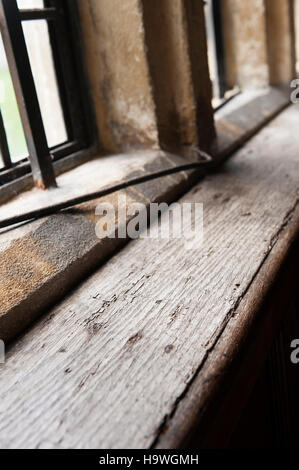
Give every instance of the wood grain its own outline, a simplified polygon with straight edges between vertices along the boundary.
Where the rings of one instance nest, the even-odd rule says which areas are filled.
[[[281,230],[295,211],[298,198],[298,156],[299,136],[297,132],[298,109],[294,106],[283,113],[247,144],[216,174],[210,175],[180,201],[204,202],[204,218],[205,240],[203,248],[197,251],[185,250],[183,240],[135,240],[51,311],[8,351],[6,364],[2,367],[0,381],[0,447],[69,448],[148,448],[155,441],[161,425],[172,412],[200,367],[204,367],[205,361],[230,322],[238,305],[276,244]]]

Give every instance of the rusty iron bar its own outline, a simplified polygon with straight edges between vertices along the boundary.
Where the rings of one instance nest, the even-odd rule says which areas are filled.
[[[20,12],[17,6],[16,0],[0,0],[0,20],[2,37],[5,49],[19,109],[29,152],[29,156],[34,182],[39,187],[44,188],[55,187],[56,183],[54,171],[48,146],[36,90],[33,77],[21,22]]]
[[[215,45],[217,61],[217,70],[219,89],[219,97],[224,98],[227,87],[225,57],[224,39],[223,32],[223,13],[222,9],[223,7],[222,3],[217,0],[212,0],[212,11],[214,27],[215,39]]]
[[[12,164],[10,156],[6,133],[5,129],[1,109],[0,112],[0,143],[1,155],[3,163],[5,168],[10,168]]]
[[[212,157],[203,152],[199,154],[205,159],[200,161],[186,164],[151,173],[149,174],[122,182],[116,185],[110,186],[98,191],[73,198],[60,203],[11,217],[0,221],[0,228],[4,228],[27,221],[38,219],[47,216],[55,214],[61,210],[70,208],[82,203],[97,199],[127,188],[131,186],[137,185],[159,178],[173,174],[194,169],[202,168],[202,167],[213,163]]]
[[[56,18],[57,16],[57,12],[56,8],[53,7],[42,9],[19,9],[21,21],[42,20],[42,19],[47,20],[51,20]]]

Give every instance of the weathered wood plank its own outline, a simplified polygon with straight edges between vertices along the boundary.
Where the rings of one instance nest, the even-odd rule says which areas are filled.
[[[171,413],[178,398],[182,396],[194,375],[218,340],[273,246],[273,241],[285,223],[285,217],[294,209],[298,194],[298,157],[299,135],[293,130],[297,128],[298,108],[290,107],[241,150],[216,174],[209,176],[180,201],[204,202],[205,243],[201,251],[184,250],[182,240],[163,241],[143,239],[133,242],[49,313],[9,351],[0,379],[0,447],[146,448],[152,444],[165,417]]]
[[[101,264],[112,252],[121,247],[125,240],[116,238],[100,240],[95,235],[95,209],[99,201],[95,200],[76,207],[19,227],[13,230],[7,229],[0,230],[0,338],[7,342],[12,340],[45,310],[59,300],[78,282]],[[0,208],[0,217],[4,219],[6,215],[18,214],[24,211],[63,201],[69,198],[123,179],[164,168],[168,168],[184,162],[183,158],[162,152],[152,151],[132,154],[110,156],[91,161],[63,175],[58,178],[59,187],[42,194],[38,191],[29,191],[20,195]],[[139,185],[137,189],[131,188],[122,193],[118,192],[101,200],[117,206],[117,199],[120,194],[126,195],[128,203],[143,201],[147,204],[156,200],[170,201],[182,194],[193,184],[189,179],[195,172],[185,172]]]
[[[182,399],[177,400],[170,415],[166,417],[153,444],[153,448],[226,448],[229,443],[242,412],[246,405],[251,392],[261,374],[275,337],[283,319],[292,332],[286,306],[298,287],[298,271],[299,251],[298,247],[299,217],[299,203],[289,211],[281,231],[271,242],[271,246],[263,264],[254,278],[247,292],[240,300],[215,346],[209,350],[205,363],[200,365]],[[298,337],[295,328],[283,346],[288,350],[290,337]],[[295,442],[296,436],[292,434],[290,442]],[[288,351],[284,357],[288,361]]]

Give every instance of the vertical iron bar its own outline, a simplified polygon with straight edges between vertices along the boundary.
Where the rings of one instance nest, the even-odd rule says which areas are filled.
[[[5,129],[2,114],[0,109],[0,145],[2,161],[3,161],[5,168],[10,168],[11,166],[11,161],[7,138]]]
[[[221,1],[217,0],[212,0],[212,10],[214,26],[215,45],[216,50],[217,66],[218,73],[219,91],[220,98],[223,98],[227,89],[226,80],[225,55],[223,35]]]
[[[48,146],[36,90],[32,73],[20,16],[16,0],[0,0],[0,19],[2,36],[18,104],[29,152],[29,157],[35,184],[42,188],[47,188],[52,186],[56,186],[54,171]]]

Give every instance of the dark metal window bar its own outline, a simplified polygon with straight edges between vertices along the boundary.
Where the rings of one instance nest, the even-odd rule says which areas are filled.
[[[226,75],[225,58],[224,41],[223,37],[222,16],[222,8],[221,1],[217,0],[212,0],[212,11],[214,27],[215,42],[215,46],[217,63],[218,83],[219,89],[219,97],[223,99],[227,90]]]
[[[91,128],[88,124],[89,112],[86,94],[82,92],[85,86],[80,68],[79,52],[74,53],[73,48],[76,38],[72,27],[76,20],[71,18],[70,9],[75,10],[75,2],[67,0],[44,0],[44,8],[19,10],[16,0],[0,0],[0,20],[2,37],[23,126],[29,154],[30,166],[26,160],[13,165],[9,153],[3,120],[0,119],[1,154],[4,165],[4,169],[0,171],[0,186],[31,171],[36,185],[45,188],[56,185],[53,165],[53,161],[86,149],[92,142]],[[24,36],[22,25],[22,21],[37,20],[47,20],[62,109],[68,138],[67,142],[50,149],[48,147],[46,136]]]
[[[0,220],[0,229],[7,228],[20,223],[42,218],[51,215],[55,214],[64,209],[68,209],[82,203],[98,199],[126,188],[144,183],[159,178],[185,171],[194,170],[199,170],[206,166],[208,167],[213,165],[213,160],[211,156],[203,151],[199,151],[200,161],[185,164],[163,170],[161,170],[121,182],[92,193],[88,193],[77,197],[66,200],[61,203],[55,204],[7,218]]]

